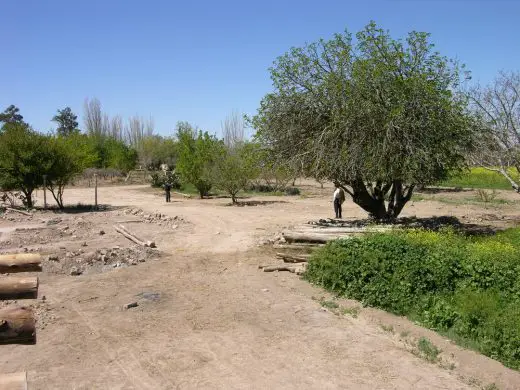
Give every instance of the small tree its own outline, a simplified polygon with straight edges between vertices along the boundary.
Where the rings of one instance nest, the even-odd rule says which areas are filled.
[[[357,43],[353,42],[351,33],[337,34],[328,41],[320,40],[300,48],[294,48],[277,60],[270,73],[275,90],[262,100],[257,116],[252,120],[259,139],[282,160],[291,165],[291,161],[303,162],[304,171],[326,176],[329,180],[338,182],[352,197],[353,201],[369,213],[374,219],[386,221],[396,218],[410,199],[416,185],[432,183],[445,178],[448,172],[462,169],[465,165],[464,151],[471,146],[472,132],[466,111],[467,103],[465,96],[458,93],[461,67],[434,51],[426,33],[412,32],[403,40],[393,40],[388,32],[379,28],[372,22],[356,35]]]
[[[515,191],[520,193],[520,183],[517,178],[520,173],[520,72],[501,72],[491,85],[483,88],[479,87],[473,89],[469,94],[473,110],[478,121],[478,138],[477,147],[471,155],[472,162],[485,168],[499,173],[507,179]],[[512,174],[511,169],[517,173],[516,178]]]
[[[57,115],[53,117],[52,121],[57,122],[59,125],[56,130],[58,135],[63,136],[68,136],[74,133],[79,131],[78,128],[77,116],[72,111],[70,107],[65,108],[57,111]]]
[[[63,196],[65,188],[73,179],[73,178],[95,162],[97,156],[91,146],[83,135],[77,134],[73,134],[66,137],[61,136],[49,138],[49,150],[51,154],[51,162],[46,170],[47,178],[46,184],[60,209],[64,208]]]
[[[212,167],[218,154],[222,149],[222,144],[214,136],[210,136],[207,132],[195,132],[194,128],[183,123],[182,127],[178,123],[177,133],[179,153],[176,170],[180,175],[184,182],[188,182],[194,185],[197,189],[200,195],[201,199],[208,194],[213,185],[212,178]]]
[[[49,145],[48,138],[37,133],[24,123],[14,122],[9,122],[4,125],[0,134],[0,186],[4,189],[19,189],[25,195],[25,203],[28,208],[33,208],[33,203],[32,194],[36,188],[40,187],[43,183],[43,175],[46,174],[52,163],[52,154]]]
[[[252,164],[254,160],[249,154],[255,151],[246,144],[236,145],[232,148],[227,147],[216,159],[213,166],[212,177],[216,187],[225,191],[230,195],[233,203],[237,204],[237,195],[241,190],[245,190],[255,174],[255,168]]]

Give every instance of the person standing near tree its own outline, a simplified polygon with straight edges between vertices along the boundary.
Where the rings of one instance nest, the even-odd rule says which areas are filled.
[[[172,187],[170,183],[168,182],[167,181],[164,185],[165,192],[166,198],[166,203],[171,202],[171,187]]]
[[[344,190],[340,187],[338,183],[335,184],[336,189],[333,195],[333,201],[336,218],[342,218],[342,204],[344,203],[345,199],[345,195]]]

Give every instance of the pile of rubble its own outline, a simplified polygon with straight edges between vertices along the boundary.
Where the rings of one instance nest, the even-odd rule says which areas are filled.
[[[156,224],[160,226],[164,226],[173,229],[177,229],[180,224],[187,223],[184,219],[178,216],[171,217],[160,212],[146,213],[140,208],[130,208],[123,210],[122,215],[132,215],[140,217],[145,223],[151,223]]]
[[[155,258],[159,257],[159,252],[150,248],[140,247],[129,247],[123,248],[115,246],[110,249],[100,249],[93,251],[88,251],[81,248],[75,251],[63,251],[47,256],[43,263],[44,270],[51,273],[68,274],[74,276],[80,275],[86,273],[94,273],[107,271],[112,269],[125,267],[137,264]]]

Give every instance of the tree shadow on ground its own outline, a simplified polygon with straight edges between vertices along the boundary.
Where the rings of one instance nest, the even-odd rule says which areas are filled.
[[[53,212],[59,214],[75,214],[97,212],[105,212],[118,210],[123,209],[129,206],[114,206],[110,205],[100,204],[96,207],[95,205],[91,204],[85,204],[79,203],[74,205],[67,205],[62,209],[56,206],[51,206],[47,207],[47,211]],[[39,207],[35,209],[38,211],[44,211],[43,207]]]
[[[224,206],[234,206],[238,207],[253,206],[263,206],[272,204],[287,203],[289,203],[287,201],[277,200],[253,200],[243,201],[244,200],[233,203],[228,203]]]
[[[426,218],[408,217],[401,217],[390,223],[378,223],[372,219],[345,220],[335,219],[321,219],[317,221],[309,221],[309,224],[319,226],[342,227],[355,227],[360,228],[378,225],[394,226],[409,229],[424,229],[434,231],[438,231],[445,228],[451,228],[461,234],[470,236],[483,235],[492,235],[503,229],[495,226],[469,223],[462,222],[457,218],[453,216],[435,216]]]
[[[450,193],[469,192],[474,191],[474,189],[466,189],[459,187],[423,187],[425,188],[418,189],[415,191],[416,193],[427,194]]]

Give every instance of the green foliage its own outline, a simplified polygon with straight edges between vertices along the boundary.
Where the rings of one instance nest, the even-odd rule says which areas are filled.
[[[163,188],[166,183],[170,184],[172,189],[180,189],[181,187],[180,179],[179,175],[174,172],[169,171],[167,172],[159,171],[151,174],[151,186],[155,188]]]
[[[4,124],[0,133],[0,187],[4,190],[18,190],[22,191],[25,197],[25,205],[29,208],[33,207],[32,193],[37,188],[43,184],[43,176],[48,170],[52,163],[52,155],[47,138],[37,133],[24,123],[14,122],[8,122]]]
[[[59,126],[56,130],[58,135],[63,136],[68,136],[76,132],[79,132],[78,127],[77,116],[72,111],[70,107],[65,108],[57,111],[57,113],[52,119],[52,121],[57,122]]]
[[[139,159],[147,169],[154,170],[160,169],[162,164],[167,164],[169,168],[173,168],[177,162],[178,152],[177,143],[171,138],[167,138],[156,135],[145,137],[141,142],[139,150]]]
[[[212,174],[213,165],[223,150],[223,143],[207,133],[198,132],[188,124],[180,122],[177,126],[177,133],[179,153],[176,170],[180,175],[183,181],[194,185],[197,189],[201,198],[208,194],[213,185]]]
[[[412,32],[403,40],[393,39],[386,30],[380,29],[372,22],[356,35],[357,41],[354,45],[351,33],[335,34],[331,40],[322,40],[291,50],[277,59],[270,71],[275,91],[265,96],[252,123],[257,130],[257,136],[280,160],[291,166],[302,166],[304,171],[316,177],[326,178],[352,188],[354,201],[376,219],[391,219],[397,217],[412,194],[414,185],[436,182],[445,178],[448,172],[457,171],[465,166],[465,153],[472,145],[472,123],[466,112],[466,97],[456,92],[460,82],[460,67],[434,50],[427,33]]]
[[[23,117],[19,112],[19,108],[13,105],[11,105],[5,109],[3,113],[0,113],[0,122],[7,123],[15,123],[24,124]]]
[[[489,237],[473,238],[463,237],[450,230],[435,232],[420,230],[369,235],[365,237],[334,241],[314,253],[305,276],[309,281],[318,284],[335,293],[359,300],[365,304],[381,308],[398,314],[407,316],[479,350],[513,368],[520,368],[520,228],[514,228]]]
[[[85,137],[94,156],[94,161],[91,167],[100,168],[113,168],[123,172],[127,172],[135,168],[138,156],[136,150],[128,146],[123,142],[107,136],[93,136],[81,135],[81,137]]]
[[[73,179],[77,175],[92,165],[95,161],[96,157],[93,149],[85,136],[76,132],[72,132],[65,136],[49,137],[49,149],[52,156],[50,165],[46,171],[46,183],[47,187],[51,192],[60,210],[64,208],[63,195],[65,188]]]
[[[421,337],[417,344],[418,354],[422,357],[428,361],[433,363],[438,360],[438,356],[441,352],[431,341],[424,337]]]
[[[256,151],[247,144],[238,144],[232,147],[226,147],[221,154],[216,157],[215,164],[213,165],[212,176],[213,181],[216,187],[224,191],[231,196],[233,204],[237,202],[236,196],[241,190],[245,190],[250,182],[256,174],[256,170],[255,157],[250,155]]]
[[[439,182],[438,185],[448,187],[472,188],[499,189],[510,190],[511,186],[510,182],[502,175],[500,173],[483,168],[472,168],[457,174],[452,175],[449,179]],[[516,181],[520,181],[519,175],[515,168],[510,168],[507,173]]]

